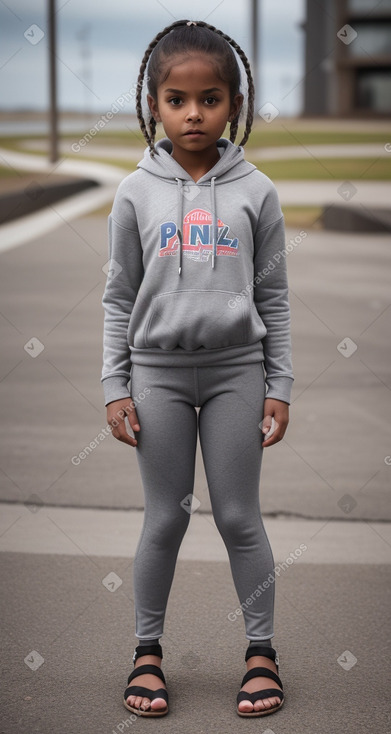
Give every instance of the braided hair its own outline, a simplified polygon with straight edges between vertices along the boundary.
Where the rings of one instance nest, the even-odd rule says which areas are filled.
[[[155,151],[156,121],[151,112],[147,122],[144,118],[142,107],[142,95],[145,73],[148,65],[147,85],[149,94],[156,100],[158,86],[170,74],[170,66],[164,74],[164,62],[181,52],[198,51],[211,55],[220,61],[220,76],[229,83],[231,100],[239,93],[241,77],[239,68],[233,49],[236,51],[242,62],[247,76],[248,92],[246,124],[242,140],[239,145],[244,146],[248,139],[252,126],[254,114],[254,85],[250,65],[246,55],[239,45],[231,38],[219,29],[202,21],[190,21],[182,20],[175,22],[158,33],[148,46],[141,63],[137,84],[136,103],[136,111],[141,130],[150,149],[151,157]],[[240,110],[230,124],[230,142],[235,143],[238,130]]]

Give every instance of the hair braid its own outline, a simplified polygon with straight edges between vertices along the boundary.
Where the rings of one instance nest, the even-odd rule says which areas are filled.
[[[222,37],[234,48],[241,60],[246,71],[248,86],[248,91],[247,110],[246,125],[243,137],[239,145],[244,146],[248,139],[251,131],[254,115],[254,84],[250,64],[246,55],[240,46],[229,36],[222,31],[213,26],[202,21],[197,23],[197,25],[203,26],[214,32]],[[230,138],[231,142],[235,142],[238,128],[239,119],[239,115],[231,122],[230,129]]]
[[[154,144],[154,140],[156,132],[156,121],[151,113],[148,125],[145,121],[142,110],[142,91],[144,83],[144,77],[146,68],[150,57],[153,50],[161,39],[174,28],[177,23],[176,23],[166,27],[160,32],[156,36],[150,43],[146,50],[140,66],[139,74],[137,82],[136,105],[136,111],[141,130],[148,145],[152,156],[155,151]]]
[[[192,27],[196,26],[200,27],[204,27],[222,37],[237,53],[242,62],[246,72],[248,88],[247,113],[245,129],[242,140],[239,145],[244,146],[248,139],[251,131],[254,115],[254,86],[250,64],[245,53],[237,43],[229,36],[222,31],[204,21],[192,21],[180,20],[166,27],[160,32],[156,36],[151,42],[146,50],[140,66],[139,74],[137,82],[136,103],[136,111],[141,130],[149,147],[151,156],[155,154],[155,148],[154,144],[156,131],[156,121],[151,112],[148,123],[145,121],[142,110],[142,91],[144,84],[144,78],[146,69],[150,58],[153,51],[161,39],[177,27],[188,25]],[[230,142],[235,143],[238,130],[240,111],[230,123]]]

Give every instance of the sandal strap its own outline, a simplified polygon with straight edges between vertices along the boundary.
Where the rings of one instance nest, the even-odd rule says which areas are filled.
[[[155,675],[161,679],[164,684],[166,684],[165,677],[162,670],[158,666],[149,664],[150,665],[144,665],[136,667],[130,674],[128,678],[128,684],[135,678],[146,673]]]
[[[246,672],[243,678],[241,686],[242,687],[250,680],[256,677],[267,677],[271,679],[281,687],[282,690],[283,686],[280,677],[275,673],[267,668],[261,667],[255,667]]]
[[[268,698],[279,697],[280,701],[284,700],[284,695],[282,691],[278,689],[270,688],[268,689],[263,689],[262,691],[250,693],[243,691],[239,692],[237,696],[237,701],[238,705],[241,701],[248,700],[254,704],[258,700],[262,700]]]
[[[133,664],[139,658],[146,655],[154,655],[160,657],[162,660],[163,656],[162,648],[160,644],[156,644],[152,645],[140,645],[136,647],[134,652],[133,659]]]
[[[256,645],[252,645],[247,648],[245,658],[246,663],[251,657],[258,656],[263,656],[268,658],[275,662],[278,668],[278,655],[277,651],[273,648],[269,646]]]
[[[168,705],[168,694],[166,690],[162,688],[154,691],[145,687],[135,685],[127,688],[124,693],[124,700],[126,701],[128,697],[132,695],[145,697],[152,701],[158,698],[163,698]]]

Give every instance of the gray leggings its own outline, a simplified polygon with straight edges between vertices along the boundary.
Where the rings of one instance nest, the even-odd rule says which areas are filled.
[[[262,364],[258,363],[233,366],[173,367],[152,367],[133,364],[131,377],[132,395],[135,400],[148,387],[151,391],[137,405],[140,429],[136,451],[145,494],[144,522],[134,561],[134,590],[136,625],[136,636],[140,639],[156,639],[162,637],[167,602],[173,579],[178,552],[191,515],[182,502],[187,495],[193,493],[196,447],[198,431],[214,519],[227,549],[234,583],[242,609],[247,640],[260,640],[273,638],[274,582],[270,583],[270,573],[274,577],[274,558],[261,516],[259,500],[259,486],[262,455],[262,435],[259,425],[262,420],[265,386]],[[195,406],[200,407],[198,415]]]

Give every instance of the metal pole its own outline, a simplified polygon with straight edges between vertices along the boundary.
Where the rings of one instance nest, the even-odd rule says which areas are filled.
[[[258,22],[259,15],[258,10],[258,0],[251,0],[251,19],[252,27],[251,31],[252,39],[252,69],[255,94],[255,110],[258,110],[259,94],[259,78],[258,65],[259,45]]]
[[[56,69],[56,35],[55,12],[55,0],[48,0],[48,19],[49,41],[48,45],[49,51],[49,79],[50,101],[49,117],[50,133],[50,161],[55,163],[58,159],[58,121],[57,98]]]

